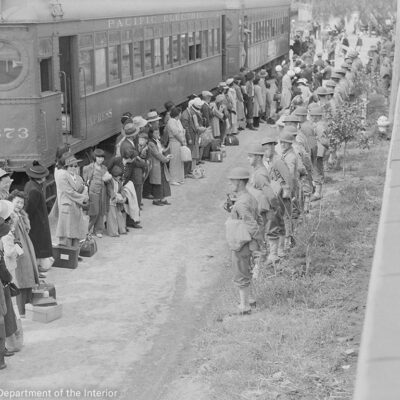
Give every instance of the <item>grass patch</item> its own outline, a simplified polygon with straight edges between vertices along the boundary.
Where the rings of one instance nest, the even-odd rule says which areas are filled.
[[[296,230],[297,243],[289,259],[275,271],[263,269],[253,287],[257,298],[257,312],[245,317],[230,316],[228,311],[238,302],[237,293],[230,280],[229,270],[220,289],[220,294],[209,315],[207,327],[200,333],[195,343],[196,360],[192,362],[190,369],[195,377],[206,383],[212,390],[214,399],[223,400],[246,399],[250,400],[351,399],[369,277],[380,210],[388,145],[382,144],[370,149],[367,158],[362,150],[349,148],[352,163],[346,178],[341,177],[341,171],[331,172],[332,179],[323,202],[312,213]]]

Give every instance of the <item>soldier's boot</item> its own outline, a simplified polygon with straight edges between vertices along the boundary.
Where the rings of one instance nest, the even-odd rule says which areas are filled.
[[[269,254],[267,258],[267,265],[273,265],[280,260],[278,253],[279,239],[277,238],[275,239],[268,239],[269,247]]]
[[[246,315],[251,313],[251,308],[249,304],[249,292],[250,290],[249,285],[248,287],[240,288],[239,291],[240,299],[240,303],[238,307],[239,309],[239,314],[242,315]]]
[[[279,238],[278,249],[278,253],[277,251],[278,257],[282,258],[286,256],[285,243],[285,236],[280,236]]]
[[[315,190],[315,192],[312,196],[310,200],[311,202],[319,200],[322,198],[322,184],[317,184]]]

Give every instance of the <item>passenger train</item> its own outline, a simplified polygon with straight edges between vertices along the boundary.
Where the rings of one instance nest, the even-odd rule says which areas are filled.
[[[179,105],[191,94],[215,87],[218,82],[238,73],[241,65],[253,70],[272,66],[289,52],[290,0],[214,0],[209,2],[201,0],[151,0],[145,1],[119,0],[0,0],[0,165],[16,172],[22,172],[26,165],[36,160],[49,167],[53,165],[57,146],[67,142],[73,152],[81,152],[117,135],[120,131],[120,115],[129,110],[135,115],[145,115],[151,107],[161,111],[167,99]]]

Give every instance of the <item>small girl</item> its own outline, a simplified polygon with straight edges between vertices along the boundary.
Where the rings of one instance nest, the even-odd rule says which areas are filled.
[[[127,234],[126,223],[126,217],[123,205],[126,201],[126,198],[121,194],[122,184],[122,177],[123,171],[118,165],[114,165],[111,171],[112,178],[110,183],[111,191],[110,201],[109,208],[107,216],[107,234],[113,237],[117,237],[121,234]]]

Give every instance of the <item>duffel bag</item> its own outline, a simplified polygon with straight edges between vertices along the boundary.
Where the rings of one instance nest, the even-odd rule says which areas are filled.
[[[90,257],[94,255],[97,251],[97,244],[95,240],[91,234],[89,233],[86,238],[81,242],[79,255],[83,257]]]
[[[239,145],[239,140],[236,136],[232,135],[227,135],[225,138],[225,145],[228,146],[235,146]]]

